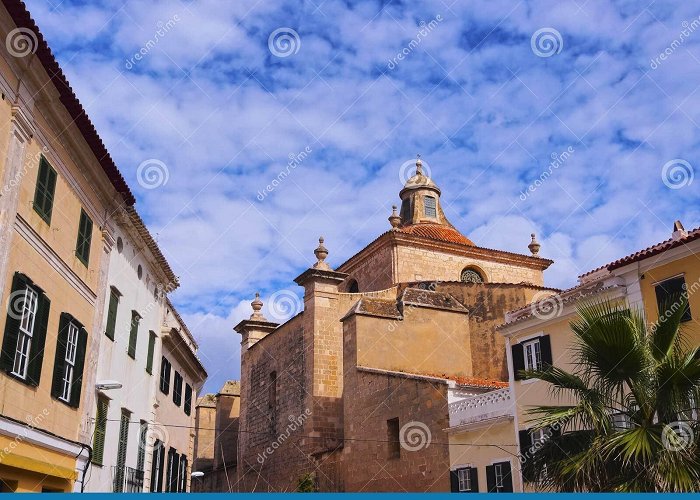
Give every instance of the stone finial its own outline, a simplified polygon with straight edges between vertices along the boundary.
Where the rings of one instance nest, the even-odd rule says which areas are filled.
[[[680,220],[676,220],[674,223],[672,238],[674,240],[679,240],[682,238],[686,237],[687,235],[688,234]]]
[[[422,166],[423,166],[420,154],[417,154],[417,157],[415,165],[416,165],[416,175],[422,176],[423,175]]]
[[[324,261],[328,255],[328,250],[323,244],[325,239],[321,236],[319,239],[319,246],[313,251],[318,261],[314,264],[313,268],[317,269],[326,270],[331,270],[330,266]]]
[[[264,321],[268,321],[267,320],[262,313],[261,310],[263,306],[263,302],[260,300],[260,296],[259,292],[256,292],[255,299],[251,302],[251,306],[253,310],[253,314],[250,316],[250,320]]]
[[[392,230],[397,230],[397,229],[401,222],[401,218],[397,213],[397,207],[396,205],[392,205],[392,213],[390,217],[388,217],[388,219],[392,227]]]
[[[538,254],[541,246],[537,240],[536,239],[536,235],[535,233],[531,233],[531,241],[528,247],[534,257],[539,257],[539,255]]]

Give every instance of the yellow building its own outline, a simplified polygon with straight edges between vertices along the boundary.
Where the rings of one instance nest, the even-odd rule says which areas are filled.
[[[106,279],[107,254],[112,245],[106,215],[135,202],[133,197],[53,57],[42,36],[21,1],[5,1],[0,9],[0,37],[8,42],[0,46],[0,121],[1,125],[0,144],[0,295],[8,313],[0,315],[2,350],[0,357],[0,486],[3,491],[80,491],[90,452],[89,424],[86,409],[94,404],[94,364]]]
[[[486,478],[487,468],[505,460],[517,465],[512,480],[514,491],[528,491],[527,483],[523,482],[521,464],[525,462],[539,442],[546,439],[545,433],[532,431],[532,416],[527,413],[533,406],[567,404],[566,400],[552,398],[547,382],[522,378],[517,374],[521,369],[539,368],[548,362],[567,371],[574,370],[570,348],[574,339],[569,325],[577,313],[577,306],[588,300],[626,301],[631,307],[643,310],[649,323],[658,320],[659,306],[670,294],[686,291],[689,302],[684,328],[691,341],[697,344],[700,340],[700,293],[700,262],[696,256],[700,251],[700,227],[688,233],[678,221],[674,224],[671,238],[582,275],[577,286],[564,292],[541,294],[538,301],[507,314],[507,322],[498,328],[506,342],[509,377],[509,388],[491,392],[454,403],[450,406],[450,451],[451,469],[458,482],[458,489],[475,483],[466,479],[476,473],[480,486]]]

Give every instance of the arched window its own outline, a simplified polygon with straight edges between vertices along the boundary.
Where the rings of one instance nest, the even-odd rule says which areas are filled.
[[[480,272],[473,268],[469,267],[462,270],[460,277],[461,281],[467,283],[483,283],[484,279]]]
[[[355,279],[351,279],[348,284],[347,289],[348,293],[359,293],[359,286],[356,280]]]

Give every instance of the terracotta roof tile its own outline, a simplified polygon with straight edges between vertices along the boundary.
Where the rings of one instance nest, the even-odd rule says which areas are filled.
[[[603,269],[613,270],[624,266],[628,264],[643,260],[700,238],[700,227],[688,232],[686,236],[676,239],[671,238],[662,242],[656,244],[617,260],[592,270],[578,277],[583,278]]]
[[[70,115],[73,121],[86,141],[106,175],[116,190],[122,197],[127,206],[135,204],[135,199],[127,184],[98,134],[93,124],[72,89],[69,83],[38,27],[32,18],[24,3],[18,0],[6,0],[4,4],[15,24],[19,27],[28,29],[36,35],[37,39],[36,55],[41,63],[59,94],[59,99]]]
[[[452,227],[439,224],[425,223],[421,223],[419,224],[413,224],[398,229],[399,231],[404,233],[431,239],[472,246],[476,246],[473,242],[459,232],[459,231]]]
[[[425,374],[439,378],[443,378],[454,381],[458,384],[475,387],[492,388],[496,389],[510,387],[508,382],[491,379],[476,377],[459,376],[442,374]]]

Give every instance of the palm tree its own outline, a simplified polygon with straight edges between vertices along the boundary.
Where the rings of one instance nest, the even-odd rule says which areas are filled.
[[[688,346],[682,332],[681,321],[687,306],[687,296],[678,296],[665,310],[659,321],[647,328],[643,314],[622,303],[601,302],[584,305],[578,309],[578,318],[570,324],[575,337],[573,348],[574,371],[569,372],[554,366],[524,372],[525,376],[549,382],[552,395],[564,404],[560,406],[540,406],[529,409],[536,429],[544,430],[545,438],[540,446],[532,446],[524,458],[523,471],[525,478],[538,489],[559,491],[676,492],[700,490],[700,429],[697,414],[700,397],[700,346]]]

